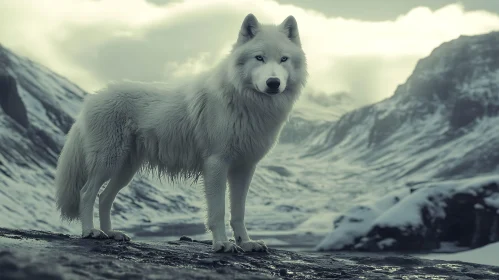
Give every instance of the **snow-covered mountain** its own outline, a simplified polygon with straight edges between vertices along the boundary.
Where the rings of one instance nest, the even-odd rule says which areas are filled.
[[[406,83],[398,87],[393,97],[381,102],[361,108],[343,116],[337,124],[330,129],[327,139],[318,152],[330,157],[347,149],[356,154],[353,156],[371,165],[378,165],[383,168],[386,155],[396,152],[402,156],[390,159],[390,172],[378,174],[381,181],[394,178],[409,177],[413,174],[424,175],[423,180],[428,177],[437,178],[466,177],[485,172],[497,170],[495,164],[499,162],[498,138],[495,130],[489,129],[486,122],[499,115],[499,49],[497,45],[498,35],[494,33],[488,35],[460,38],[451,42],[446,43],[434,50],[430,56],[420,61]],[[480,133],[480,138],[472,131]]]
[[[419,61],[414,71],[405,84],[399,86],[393,96],[381,102],[360,108],[342,116],[340,120],[330,127],[325,141],[310,150],[307,156],[326,161],[348,160],[346,165],[359,167],[359,173],[352,175],[365,177],[364,185],[372,190],[369,195],[357,197],[353,207],[334,221],[335,229],[320,245],[320,249],[338,249],[353,248],[369,250],[393,249],[404,250],[436,249],[444,242],[451,242],[458,246],[479,246],[498,240],[499,205],[497,199],[499,178],[494,176],[499,169],[499,76],[499,32],[472,37],[464,36],[443,44],[434,50],[431,55]],[[378,200],[372,198],[387,195]]]
[[[54,202],[51,187],[54,176],[54,167],[65,135],[69,129],[80,105],[86,93],[72,83],[42,66],[26,59],[20,58],[8,50],[0,46],[0,122],[0,182],[0,221],[7,226],[37,228],[49,225],[53,228],[57,228],[58,220],[51,208]]]

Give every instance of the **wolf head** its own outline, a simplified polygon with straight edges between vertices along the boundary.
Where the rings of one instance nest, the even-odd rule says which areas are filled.
[[[306,58],[302,48],[296,20],[293,16],[289,16],[279,25],[261,25],[253,14],[248,14],[244,20],[241,27],[237,41],[233,48],[231,55],[232,57],[229,71],[231,76],[231,80],[236,88],[247,90],[251,90],[255,94],[264,94],[270,96],[282,94],[299,92],[301,88],[305,85],[307,75],[306,68]]]

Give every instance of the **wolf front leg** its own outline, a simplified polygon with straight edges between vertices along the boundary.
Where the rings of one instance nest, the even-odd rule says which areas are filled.
[[[225,198],[227,178],[228,168],[228,164],[222,159],[218,157],[212,156],[205,160],[204,166],[203,175],[207,205],[207,229],[212,232],[213,250],[217,252],[235,252],[242,251],[242,249],[228,240],[225,229]]]
[[[255,169],[255,165],[245,165],[241,166],[235,167],[229,171],[228,175],[230,190],[231,222],[230,223],[234,233],[234,237],[238,246],[239,246],[245,251],[266,251],[267,247],[263,241],[259,240],[255,241],[250,239],[248,235],[244,220],[246,199],[249,188]]]

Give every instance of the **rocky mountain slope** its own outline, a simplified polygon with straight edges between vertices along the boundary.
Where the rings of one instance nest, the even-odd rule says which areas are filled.
[[[499,220],[497,197],[499,179],[493,175],[499,170],[499,132],[496,128],[499,121],[499,32],[470,37],[464,36],[441,45],[427,57],[419,61],[413,73],[404,84],[399,86],[393,96],[381,102],[360,108],[344,115],[328,131],[324,141],[309,151],[308,156],[333,161],[348,156],[348,164],[359,166],[359,173],[370,178],[366,185],[379,195],[386,194],[382,199],[359,198],[359,204],[337,218],[334,223],[336,229],[319,245],[321,249],[411,250],[432,249],[439,248],[442,242],[450,242],[458,246],[479,246],[498,240],[499,229],[496,224]]]
[[[49,207],[55,202],[50,192],[54,174],[53,170],[65,135],[69,129],[86,93],[77,86],[46,68],[29,60],[21,58],[4,48],[0,47],[0,125],[0,179],[1,183],[0,192],[0,219],[3,224],[10,226],[23,226],[36,227],[40,224],[51,224],[55,226],[57,219]]]

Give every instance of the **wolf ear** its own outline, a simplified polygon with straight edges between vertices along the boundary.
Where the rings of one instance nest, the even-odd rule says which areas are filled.
[[[293,16],[289,15],[279,26],[281,32],[285,33],[288,38],[293,42],[299,46],[301,47],[301,43],[299,35],[298,28],[296,20]]]
[[[252,39],[256,34],[259,30],[260,25],[258,21],[254,15],[250,13],[245,18],[242,24],[239,34],[238,40],[238,44],[242,44]]]

